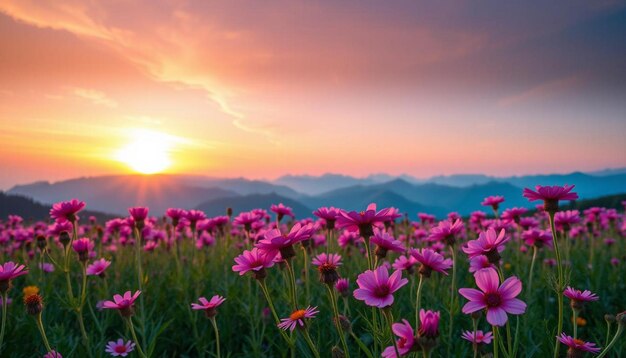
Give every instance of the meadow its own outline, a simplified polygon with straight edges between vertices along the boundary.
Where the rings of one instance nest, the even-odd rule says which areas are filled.
[[[80,214],[90,204],[75,200],[54,204],[47,222],[27,222],[13,215],[0,223],[2,318],[0,356],[5,357],[332,357],[543,357],[626,357],[624,334],[626,302],[625,259],[626,215],[615,210],[596,207],[581,211],[560,209],[558,201],[576,200],[575,188],[568,186],[527,189],[519,193],[538,204],[537,209],[507,208],[505,197],[485,197],[484,210],[464,218],[454,213],[438,220],[429,214],[405,213],[372,205],[359,212],[320,207],[308,218],[295,218],[288,207],[277,205],[235,215],[224,207],[224,216],[208,218],[201,211],[170,208],[164,217],[152,217],[148,208],[129,208],[129,216],[104,222]]]

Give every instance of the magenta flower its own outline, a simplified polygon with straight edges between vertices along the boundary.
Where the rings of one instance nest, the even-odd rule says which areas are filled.
[[[481,202],[482,207],[483,206],[491,206],[495,212],[496,211],[497,211],[500,203],[501,204],[505,200],[503,196],[490,196],[486,198]]]
[[[390,277],[387,267],[381,266],[373,271],[368,270],[358,275],[357,282],[359,288],[354,291],[353,295],[356,299],[364,301],[366,305],[383,308],[393,305],[394,300],[393,293],[408,283],[408,279],[402,277],[402,271],[395,271]]]
[[[565,211],[561,211],[556,213],[554,217],[555,225],[558,230],[568,230],[574,225],[580,222],[579,210],[567,210]]]
[[[135,347],[135,343],[128,341],[125,343],[121,338],[116,341],[109,341],[106,347],[105,352],[109,353],[115,357],[119,356],[126,357],[129,353],[133,351]]]
[[[54,272],[55,269],[53,264],[45,262],[38,264],[39,267],[43,272],[48,273]]]
[[[391,326],[394,333],[398,338],[396,342],[398,349],[398,353],[402,356],[406,355],[417,348],[415,338],[414,331],[411,325],[407,320],[403,319],[401,323],[395,323]],[[385,348],[382,354],[382,358],[397,358],[394,347],[393,345]]]
[[[296,255],[292,246],[297,243],[306,239],[308,239],[313,235],[315,231],[312,224],[308,224],[304,226],[297,222],[292,228],[288,234],[284,235],[277,229],[273,229],[266,232],[263,239],[257,243],[257,247],[263,251],[274,252],[274,256],[279,250],[284,260],[286,260]]]
[[[288,207],[281,203],[277,204],[279,205],[271,205],[270,210],[271,211],[277,214],[277,221],[281,221],[284,216],[289,216],[295,219],[295,215],[293,213],[292,208]]]
[[[574,200],[578,199],[577,193],[571,191],[574,187],[574,185],[556,186],[544,186],[536,185],[536,191],[526,188],[523,191],[523,196],[530,201],[543,200],[544,202],[544,210],[550,213],[555,213],[558,209],[558,201],[565,200]]]
[[[373,224],[380,223],[386,221],[388,217],[389,208],[387,208],[377,211],[376,204],[370,203],[365,211],[358,212],[354,211],[347,212],[342,210],[336,221],[336,228],[344,228],[350,231],[359,231],[360,235],[367,241],[373,234]]]
[[[77,199],[73,199],[66,202],[61,202],[53,204],[50,213],[51,218],[55,219],[55,221],[60,223],[65,221],[76,222],[79,218],[76,214],[82,210],[85,206],[85,203]]]
[[[469,300],[462,309],[462,313],[469,314],[483,309],[487,310],[486,318],[491,325],[498,326],[504,326],[508,320],[507,313],[516,315],[523,314],[526,308],[526,304],[522,301],[516,298],[522,290],[522,282],[516,277],[509,277],[499,286],[499,278],[497,272],[493,269],[484,269],[476,272],[475,275],[476,284],[482,291],[469,288],[463,288],[459,289],[459,293]]]
[[[11,287],[11,281],[20,276],[25,275],[29,272],[24,265],[19,265],[11,261],[10,261],[0,265],[0,293],[6,293]]]
[[[195,303],[192,303],[191,306],[193,310],[204,310],[208,318],[214,317],[217,313],[216,308],[222,304],[225,300],[225,298],[218,295],[214,295],[210,301],[203,297],[198,298],[199,304]]]
[[[195,230],[197,222],[198,222],[207,218],[204,212],[199,210],[188,210],[190,211],[186,212],[185,217],[190,223],[190,227],[194,230]]]
[[[527,245],[532,246],[536,246],[537,248],[541,248],[545,246],[552,247],[553,245],[553,238],[551,232],[547,230],[530,229],[522,232],[522,238]]]
[[[393,268],[397,270],[406,270],[411,275],[414,271],[413,267],[419,262],[412,256],[408,256],[401,255],[396,259],[392,265]]]
[[[438,337],[439,333],[438,329],[440,317],[440,311],[435,311],[420,309],[419,315],[420,321],[420,326],[418,332],[418,336],[421,337],[434,338]]]
[[[94,244],[90,239],[85,237],[86,238],[81,238],[76,240],[72,242],[72,247],[75,252],[79,254],[83,253],[87,253],[92,250],[93,250],[94,246]]]
[[[489,260],[486,256],[482,255],[477,255],[479,256],[472,257],[470,260],[470,265],[469,272],[472,273],[476,272],[482,269],[489,268],[494,268],[495,270],[495,267]]]
[[[340,209],[332,207],[321,207],[316,210],[312,213],[317,217],[323,219],[326,223],[326,227],[329,229],[334,229],[336,220],[340,213]]]
[[[429,241],[439,241],[443,242],[448,245],[452,246],[456,241],[456,236],[464,229],[464,225],[461,219],[457,219],[454,223],[449,220],[445,220],[438,223],[438,225],[430,230],[430,234],[428,238]]]
[[[521,217],[524,214],[528,211],[528,209],[520,207],[516,207],[508,209],[507,209],[503,212],[501,216],[502,220],[507,221],[512,221],[518,224],[520,223]]]
[[[131,291],[126,291],[123,296],[118,294],[113,296],[114,301],[105,301],[103,304],[103,308],[110,309],[117,309],[123,317],[128,317],[132,316],[134,307],[134,303],[141,293],[141,291],[137,291],[133,294],[131,294]]]
[[[582,341],[583,340],[576,339],[561,332],[561,335],[556,337],[558,340],[569,347],[569,352],[573,354],[568,356],[577,357],[579,354],[576,353],[589,352],[593,354],[596,354],[600,352],[600,348],[596,347],[595,343]]]
[[[347,297],[349,293],[349,280],[346,278],[339,278],[335,284],[335,288],[343,297]]]
[[[474,332],[470,331],[467,331],[463,332],[461,337],[473,343],[480,344],[490,344],[493,338],[493,334],[494,333],[490,332],[483,333],[483,331],[479,330],[478,330]]]
[[[239,272],[240,276],[250,271],[252,271],[257,279],[263,279],[266,275],[265,268],[273,267],[274,263],[275,252],[270,252],[262,251],[257,248],[253,248],[251,251],[249,250],[244,251],[242,255],[236,256],[234,260],[237,264],[232,267],[233,272]]]
[[[250,231],[253,223],[254,223],[262,219],[262,216],[255,212],[242,212],[233,220],[233,224],[238,226],[242,226],[244,227],[246,231]]]
[[[490,228],[485,232],[481,232],[478,239],[469,241],[467,243],[462,249],[470,258],[480,255],[485,255],[491,263],[497,263],[500,259],[499,253],[504,250],[504,244],[510,240],[510,237],[505,235],[505,231],[503,228],[498,235],[495,230]]]
[[[44,356],[43,354],[43,358],[63,358],[61,354],[54,350],[47,352]]]
[[[582,309],[583,302],[597,301],[599,298],[597,295],[588,290],[580,291],[569,286],[564,290],[563,294],[571,300],[571,307],[578,310]]]
[[[395,240],[393,236],[382,230],[375,230],[374,235],[370,239],[376,246],[375,254],[380,258],[385,258],[388,251],[400,252],[404,252],[405,248],[403,244],[399,240]]]
[[[418,250],[413,248],[410,252],[411,256],[418,261],[421,265],[419,271],[420,274],[426,277],[430,277],[432,271],[436,271],[441,273],[448,276],[447,270],[453,266],[453,263],[451,259],[446,259],[440,254],[430,249],[424,249]]]
[[[297,310],[291,313],[289,317],[281,319],[281,323],[277,325],[280,329],[293,331],[297,326],[304,327],[305,323],[304,318],[309,319],[314,318],[319,311],[316,311],[317,307],[312,307],[310,306],[304,309]]]
[[[86,268],[86,271],[87,275],[104,277],[105,273],[105,270],[110,266],[111,262],[106,260],[103,258],[100,259],[95,261],[90,265]]]
[[[339,278],[339,274],[336,272],[337,267],[341,265],[341,256],[337,254],[331,254],[321,253],[312,260],[312,265],[317,266],[320,276],[320,282],[330,285],[335,284]]]
[[[147,207],[132,207],[134,208],[129,208],[128,211],[130,215],[135,222],[143,222],[147,217],[149,210]]]
[[[177,227],[180,220],[180,219],[185,217],[187,213],[185,210],[178,208],[168,208],[166,211],[166,216],[167,216],[172,220],[172,224],[175,228]]]

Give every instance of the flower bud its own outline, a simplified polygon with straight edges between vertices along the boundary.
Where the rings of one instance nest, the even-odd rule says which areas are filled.
[[[42,235],[38,235],[36,240],[37,244],[37,247],[42,251],[44,251],[47,246],[47,241],[46,237]]]
[[[24,302],[26,309],[27,313],[31,315],[37,315],[42,312],[43,308],[43,300],[41,296],[37,294],[33,294],[26,297],[25,296]]]
[[[337,346],[333,346],[331,352],[331,357],[334,358],[343,358],[345,357],[345,353],[338,347]]]
[[[66,247],[69,243],[71,240],[69,233],[66,231],[64,231],[60,233],[59,240],[64,247]]]

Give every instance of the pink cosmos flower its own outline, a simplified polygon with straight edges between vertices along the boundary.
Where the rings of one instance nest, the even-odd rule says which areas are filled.
[[[178,208],[168,208],[166,211],[166,216],[168,216],[172,221],[172,226],[177,227],[180,220],[180,219],[185,217],[186,215],[186,211],[182,209]]]
[[[116,293],[113,297],[114,301],[105,301],[103,304],[103,308],[110,309],[115,309],[119,310],[120,314],[125,317],[130,317],[133,313],[134,303],[141,293],[141,291],[137,291],[133,294],[131,294],[131,291],[126,291],[123,296]]]
[[[297,326],[304,327],[305,323],[304,318],[309,319],[314,318],[319,311],[316,311],[317,307],[312,307],[310,306],[304,309],[297,310],[291,313],[289,317],[281,319],[281,323],[277,325],[280,329],[293,331]]]
[[[494,333],[490,332],[483,333],[483,331],[479,330],[478,330],[474,332],[470,331],[466,331],[462,333],[462,338],[467,340],[473,343],[480,344],[490,344],[493,338],[493,334]]]
[[[86,271],[87,275],[104,277],[105,271],[110,265],[112,261],[108,261],[103,258],[100,259],[95,261],[90,265],[86,268]]]
[[[581,341],[583,340],[576,339],[563,333],[556,337],[560,342],[568,346],[571,353],[574,353],[570,356],[579,356],[574,354],[577,352],[579,353],[582,352],[589,352],[593,354],[599,353],[601,349],[594,344],[596,343]]]
[[[558,230],[570,230],[571,226],[576,224],[580,222],[579,210],[567,210],[565,211],[561,211],[556,213],[554,218],[555,222],[555,225]]]
[[[279,205],[271,205],[270,210],[271,211],[277,214],[277,220],[279,221],[285,216],[289,216],[293,218],[295,218],[295,216],[293,212],[291,207],[288,207],[281,203],[277,204]]]
[[[431,229],[430,234],[428,238],[429,241],[439,241],[443,242],[448,245],[453,245],[456,241],[456,237],[464,228],[463,220],[457,219],[453,224],[450,220],[446,220],[439,222],[437,226]]]
[[[257,243],[257,247],[263,251],[272,252],[276,254],[279,250],[284,260],[296,256],[292,246],[297,243],[306,239],[309,239],[314,233],[314,229],[312,224],[308,224],[304,227],[300,223],[296,223],[292,228],[288,234],[284,235],[277,229],[273,229],[266,232],[263,239]]]
[[[453,263],[451,259],[446,259],[440,254],[430,249],[424,249],[418,250],[413,248],[410,252],[411,256],[418,261],[421,265],[419,271],[420,274],[426,277],[430,277],[432,271],[436,271],[441,273],[448,276],[447,270],[453,266]]]
[[[425,213],[418,213],[418,215],[417,215],[420,220],[422,224],[431,224],[435,222],[435,217],[436,216]]]
[[[343,297],[347,297],[349,293],[349,280],[346,278],[339,278],[335,284],[335,288]]]
[[[11,280],[23,275],[27,275],[28,271],[24,265],[19,265],[11,261],[10,261],[0,265],[0,293],[4,293],[8,291],[11,287]]]
[[[482,207],[483,206],[491,206],[494,210],[498,210],[499,204],[500,204],[505,201],[503,196],[490,196],[486,198],[481,202]]]
[[[407,320],[403,319],[401,323],[395,323],[392,325],[392,329],[395,335],[398,336],[398,340],[396,342],[398,349],[398,353],[402,356],[406,355],[413,350],[417,348],[415,338],[414,331],[411,325]],[[394,347],[393,345],[385,348],[382,354],[382,358],[397,358]]]
[[[342,210],[336,221],[336,228],[344,228],[350,231],[358,231],[363,238],[367,240],[373,235],[373,224],[380,223],[386,221],[388,218],[389,207],[378,211],[375,203],[370,203],[365,211],[358,212],[354,211],[347,212]]]
[[[312,263],[313,265],[318,266],[330,265],[336,267],[341,265],[341,255],[331,253],[331,254],[322,253],[313,258]]]
[[[53,264],[45,262],[38,264],[39,267],[43,272],[48,273],[54,272],[55,269]]]
[[[53,204],[50,213],[51,218],[55,219],[55,221],[60,223],[65,221],[76,222],[79,218],[76,214],[82,210],[85,206],[85,203],[77,199],[73,199],[66,202],[60,202]]]
[[[491,325],[500,326],[504,326],[508,320],[507,313],[516,315],[523,314],[526,309],[526,304],[522,301],[516,298],[522,290],[522,282],[516,277],[509,277],[499,286],[499,278],[497,272],[493,269],[484,269],[476,272],[475,275],[476,284],[482,291],[469,288],[463,288],[459,289],[459,293],[469,300],[462,309],[462,313],[469,314],[483,309],[487,310],[486,318]]]
[[[207,218],[204,212],[199,210],[190,210],[186,212],[185,217],[190,223],[190,227],[194,230],[196,226],[196,223]]]
[[[85,237],[86,238],[81,238],[76,240],[72,242],[72,247],[75,252],[79,254],[84,253],[86,253],[94,249],[94,244],[90,239]]]
[[[551,232],[547,230],[531,229],[523,232],[522,234],[522,238],[527,245],[531,246],[535,246],[539,248],[546,246],[551,247],[553,246],[553,238]]]
[[[395,271],[390,277],[387,267],[381,266],[373,271],[368,270],[358,275],[357,282],[359,288],[354,291],[353,295],[356,299],[364,301],[366,305],[382,308],[387,307],[392,305],[394,301],[393,293],[408,283],[408,279],[402,277],[402,271]]]
[[[339,278],[339,274],[336,272],[337,267],[341,265],[341,256],[337,254],[331,254],[321,253],[312,260],[312,265],[317,266],[320,276],[320,282],[330,285],[335,284]]]
[[[265,269],[274,266],[274,261],[275,253],[262,251],[257,248],[253,248],[252,250],[245,250],[241,255],[237,256],[234,260],[236,264],[231,268],[235,272],[239,272],[240,276],[250,271],[254,273],[256,278],[261,279],[266,276]]]
[[[54,350],[48,352],[42,357],[45,358],[63,358],[61,354]]]
[[[121,338],[116,341],[109,341],[106,347],[105,352],[109,353],[115,357],[119,356],[126,357],[129,353],[133,351],[135,347],[135,343],[128,341],[125,343]]]
[[[403,244],[399,240],[395,240],[394,237],[383,230],[374,230],[374,236],[370,237],[371,242],[378,246],[376,249],[375,254],[381,258],[385,258],[388,251],[400,252],[404,252],[405,248]]]
[[[571,304],[573,308],[582,308],[582,302],[587,302],[596,301],[600,298],[597,295],[588,290],[580,291],[569,286],[564,290],[563,294],[571,300]]]
[[[218,295],[214,295],[210,301],[203,297],[198,298],[199,304],[195,303],[192,303],[191,306],[193,310],[204,310],[208,318],[214,317],[217,313],[216,308],[222,304],[225,300],[225,298]]]
[[[135,222],[143,222],[147,217],[149,210],[147,207],[132,207],[134,208],[129,208],[128,211],[130,215]]]
[[[396,259],[392,265],[393,268],[397,270],[406,270],[409,274],[413,273],[413,267],[419,262],[412,256],[408,256],[401,255]]]
[[[420,326],[418,332],[418,336],[421,337],[434,338],[438,337],[439,333],[438,329],[440,317],[440,311],[435,311],[420,309],[419,315],[420,321]]]
[[[323,219],[327,222],[331,221],[334,223],[337,218],[340,214],[340,209],[338,209],[334,207],[321,207],[316,210],[312,213],[317,217]]]
[[[578,199],[577,193],[571,191],[574,187],[574,185],[556,186],[544,186],[536,185],[536,191],[526,188],[523,191],[523,196],[527,198],[529,201],[544,200],[544,209],[548,212],[555,213],[558,209],[558,201],[565,200],[574,200]]]
[[[518,224],[520,223],[521,217],[524,214],[528,211],[528,209],[520,207],[516,207],[507,209],[501,215],[502,220],[508,221],[512,221]]]
[[[469,272],[472,273],[476,272],[482,269],[489,268],[495,268],[494,264],[492,264],[486,256],[482,255],[477,255],[479,256],[472,257],[470,260],[470,265]]]
[[[242,212],[233,220],[233,224],[238,226],[242,226],[244,227],[246,231],[250,231],[253,223],[254,223],[262,219],[262,215],[261,217],[258,213],[252,212]]]
[[[503,228],[498,235],[495,230],[490,228],[485,232],[481,232],[478,239],[469,241],[467,243],[462,249],[470,258],[480,255],[485,255],[491,263],[499,262],[500,258],[499,253],[504,250],[504,244],[510,240],[510,237],[505,235],[505,231]]]

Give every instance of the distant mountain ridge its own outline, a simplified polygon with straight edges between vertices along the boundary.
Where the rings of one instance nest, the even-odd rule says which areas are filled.
[[[538,185],[553,185],[574,184],[581,199],[588,199],[626,192],[626,174],[617,168],[594,175],[577,172],[566,174],[536,175],[502,178],[476,174],[467,174],[448,176],[437,176],[423,181],[407,175],[395,177],[384,174],[376,174],[363,178],[357,178],[345,175],[329,174],[318,176],[284,176],[273,181],[253,180],[242,178],[220,178],[185,175],[128,175],[79,178],[54,183],[42,182],[16,186],[7,192],[31,198],[45,204],[76,198],[86,201],[89,209],[126,216],[128,207],[139,205],[149,206],[153,215],[162,215],[168,207],[194,208],[201,207],[206,211],[223,213],[227,206],[247,208],[254,203],[265,203],[270,199],[290,205],[309,216],[312,210],[321,206],[335,206],[351,210],[363,209],[371,202],[375,202],[380,206],[393,206],[411,215],[421,212],[428,212],[441,217],[453,211],[466,215],[475,210],[488,210],[479,204],[486,197],[492,195],[503,195],[506,200],[502,208],[518,206],[533,207],[522,195],[522,188]]]

